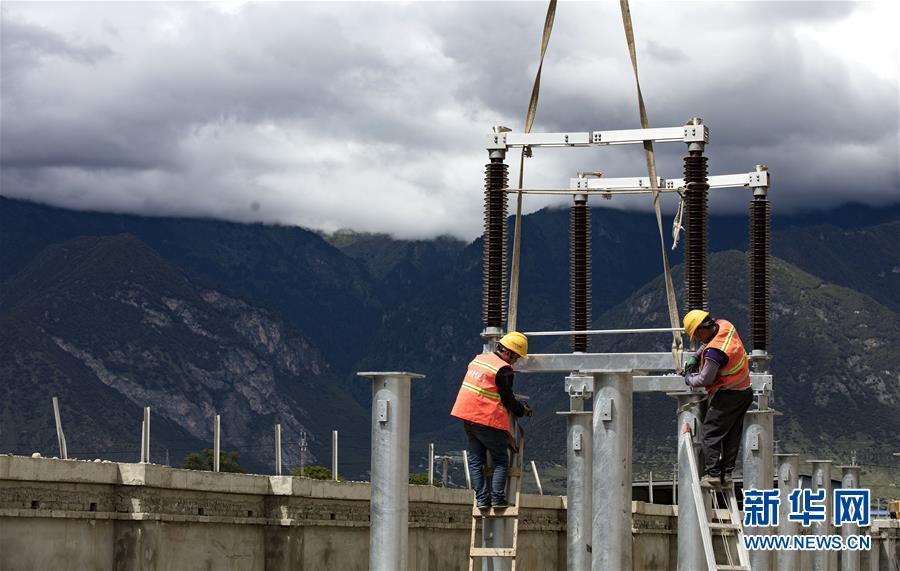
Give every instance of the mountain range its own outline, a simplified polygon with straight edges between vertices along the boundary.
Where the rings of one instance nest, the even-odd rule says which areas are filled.
[[[239,451],[246,470],[272,472],[274,423],[283,425],[286,463],[298,464],[300,432],[310,435],[308,461],[328,462],[332,429],[340,432],[341,471],[352,477],[365,477],[369,462],[370,384],[354,375],[359,370],[408,370],[428,375],[413,386],[413,470],[421,469],[428,441],[440,452],[463,449],[462,431],[448,413],[467,362],[481,348],[481,239],[468,243],[448,237],[416,241],[346,231],[325,235],[296,227],[71,211],[0,197],[0,384],[5,394],[0,421],[0,452],[56,454],[56,440],[50,397],[59,395],[70,456],[137,459],[142,406],[152,407],[151,459],[179,464],[184,454],[210,446],[214,414],[222,415],[223,449]],[[824,213],[774,217],[772,241],[771,351],[776,382],[777,433],[780,449],[834,456],[839,462],[855,449],[877,478],[893,467],[889,452],[900,450],[900,206],[874,208],[852,205]],[[657,231],[651,214],[592,208],[594,326],[598,328],[667,326]],[[519,320],[522,330],[568,329],[568,211],[547,208],[524,217]],[[731,215],[710,217],[710,302],[714,312],[747,330],[747,217]],[[529,428],[530,455],[544,464],[564,462],[564,421],[554,412],[568,408],[560,377],[519,375],[515,390],[529,395],[537,413]],[[636,465],[666,471],[674,451],[674,401],[659,394],[635,399]],[[594,351],[667,350],[669,340],[665,336],[594,339]],[[568,352],[568,339],[532,338],[532,352]],[[680,285],[680,250],[672,254],[676,283]]]

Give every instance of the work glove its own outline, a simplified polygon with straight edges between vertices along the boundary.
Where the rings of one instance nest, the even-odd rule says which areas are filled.
[[[688,358],[684,368],[684,372],[685,376],[691,373],[695,373],[699,371],[699,359],[694,355],[688,356]]]
[[[533,413],[533,410],[526,401],[522,403],[524,410],[524,416],[531,417],[532,417]]]

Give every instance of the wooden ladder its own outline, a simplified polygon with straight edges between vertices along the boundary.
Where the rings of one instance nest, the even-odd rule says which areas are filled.
[[[749,555],[743,544],[743,530],[733,485],[725,487],[701,487],[699,474],[690,432],[682,432],[680,446],[685,446],[692,477],[691,488],[700,527],[706,560],[709,571],[750,571]],[[726,561],[722,562],[717,561],[713,540],[715,533],[721,540]],[[720,494],[724,500],[724,504],[719,501]],[[707,498],[711,507],[707,509]]]
[[[507,498],[512,500],[508,508],[497,510],[481,510],[476,507],[477,500],[473,502],[468,571],[474,571],[476,558],[494,557],[509,558],[511,562],[511,571],[515,571],[517,552],[521,480],[523,475],[525,435],[521,428],[515,427],[519,435],[518,442],[518,451],[513,451],[508,472]],[[477,528],[478,521],[487,519],[511,519],[513,523],[512,536],[512,544],[508,547],[483,547],[477,544]]]

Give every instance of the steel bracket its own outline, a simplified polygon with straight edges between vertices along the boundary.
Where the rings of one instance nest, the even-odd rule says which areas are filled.
[[[594,390],[594,377],[591,375],[584,375],[575,374],[565,377],[565,390],[571,398],[590,398]]]
[[[595,412],[599,417],[601,421],[612,421],[613,414],[614,400],[613,398],[602,398],[597,401],[597,407]]]
[[[377,421],[381,423],[387,423],[389,419],[389,409],[390,401],[382,399],[377,400]]]

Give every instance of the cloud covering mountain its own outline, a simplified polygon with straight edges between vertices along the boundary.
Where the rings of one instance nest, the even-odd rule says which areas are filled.
[[[330,231],[345,227],[412,238],[448,234],[470,239],[480,233],[484,134],[496,123],[520,130],[537,61],[545,3],[5,3],[0,10],[2,30],[0,154],[2,194],[66,207],[154,215],[202,216],[240,221],[281,222]],[[879,205],[900,197],[897,36],[891,28],[900,12],[893,3],[636,2],[633,7],[643,85],[652,125],[671,127],[699,114],[711,128],[711,173],[743,172],[766,162],[776,178],[772,196],[782,210],[822,208],[850,200]],[[545,65],[536,131],[634,128],[639,123],[618,8],[614,3],[562,3]],[[564,151],[541,149],[526,167],[526,184],[564,186],[577,170],[604,170],[608,176],[634,176],[644,172],[641,150],[631,147]],[[683,145],[666,145],[658,150],[661,176],[680,176]],[[725,191],[712,205],[718,212],[742,210],[748,197],[741,191]],[[615,202],[624,208],[647,208],[645,198]],[[558,200],[528,199],[528,212]]]

